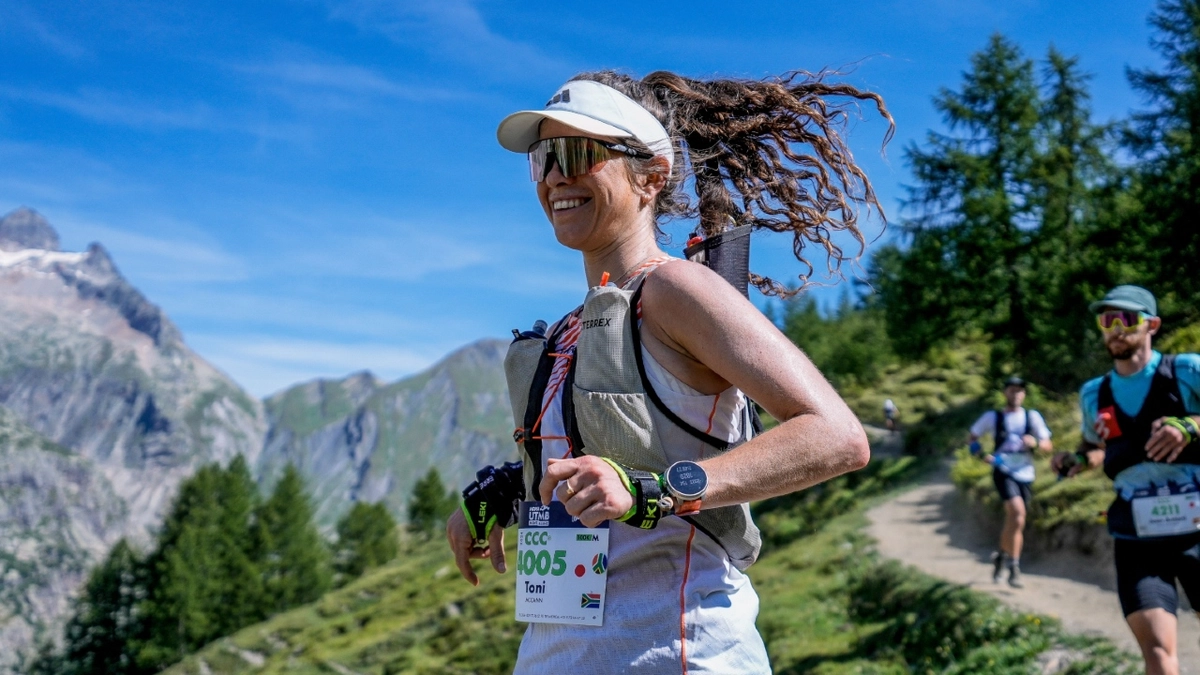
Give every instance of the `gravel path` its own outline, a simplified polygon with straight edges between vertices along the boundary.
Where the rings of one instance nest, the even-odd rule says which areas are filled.
[[[1060,552],[1037,559],[1021,561],[1025,588],[1013,589],[1004,584],[992,584],[989,555],[995,548],[995,536],[981,531],[966,510],[972,508],[950,483],[947,471],[943,471],[926,483],[871,509],[868,514],[871,523],[868,532],[877,541],[880,554],[914,566],[931,575],[989,593],[1015,608],[1058,618],[1067,630],[1074,633],[1101,635],[1137,654],[1137,644],[1122,617],[1110,563],[1068,552]],[[1200,623],[1195,614],[1181,608],[1179,636],[1180,659],[1184,674],[1200,675]]]

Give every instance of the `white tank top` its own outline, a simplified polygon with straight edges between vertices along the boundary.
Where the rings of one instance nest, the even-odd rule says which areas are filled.
[[[603,627],[530,624],[521,643],[515,674],[575,675],[641,672],[657,675],[712,673],[771,673],[765,647],[755,627],[759,600],[747,577],[732,564],[721,545],[681,518],[667,517],[654,530],[641,530],[616,522],[610,524],[610,562]],[[742,438],[747,401],[742,392],[732,387],[714,396],[697,392],[668,371],[642,346],[647,377],[667,407],[687,423],[718,438],[733,442]],[[557,361],[543,403],[542,436],[566,436],[561,414],[561,392],[570,360],[563,358]],[[701,442],[670,424],[660,431],[669,462],[702,459]],[[562,319],[569,323],[558,345],[559,353],[573,353],[578,333],[576,312]],[[546,458],[570,456],[565,440],[543,440],[543,471]],[[672,259],[648,262],[656,266]]]

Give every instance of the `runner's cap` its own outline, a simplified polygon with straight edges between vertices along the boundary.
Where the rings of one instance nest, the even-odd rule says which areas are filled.
[[[553,119],[588,134],[624,139],[635,138],[647,146],[655,155],[663,157],[673,166],[674,157],[673,146],[666,130],[655,116],[632,99],[612,87],[589,80],[572,80],[561,86],[550,99],[543,110],[527,110],[510,114],[500,124],[497,130],[497,137],[501,146],[513,152],[526,153],[539,138],[539,125],[545,119]]]
[[[1004,387],[1014,386],[1022,388],[1026,388],[1026,381],[1019,377],[1014,375],[1007,378],[1004,382]]]
[[[1089,305],[1090,312],[1099,313],[1106,308],[1143,312],[1151,316],[1157,316],[1157,306],[1155,297],[1151,292],[1141,287],[1133,285],[1122,285],[1114,288],[1107,293],[1104,298]]]

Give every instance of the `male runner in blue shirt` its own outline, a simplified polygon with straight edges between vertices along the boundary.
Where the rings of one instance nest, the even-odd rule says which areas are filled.
[[[1152,349],[1151,340],[1161,327],[1155,298],[1148,290],[1135,286],[1118,286],[1089,307],[1097,316],[1107,350],[1115,361],[1110,373],[1083,384],[1080,398],[1083,440],[1077,454],[1060,453],[1053,458],[1054,470],[1072,475],[1087,467],[1101,467],[1114,482],[1116,497],[1108,512],[1108,528],[1113,537],[1119,597],[1125,617],[1141,648],[1148,675],[1178,675],[1177,630],[1178,580],[1194,607],[1200,606],[1200,442],[1200,354],[1164,355]]]

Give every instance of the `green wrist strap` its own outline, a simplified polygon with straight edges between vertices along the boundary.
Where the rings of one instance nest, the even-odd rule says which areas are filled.
[[[1191,426],[1194,430],[1196,424],[1189,419],[1190,425],[1186,424],[1182,419],[1174,417],[1166,417],[1163,421],[1164,425],[1172,427],[1180,431],[1187,443],[1190,443],[1196,440],[1196,435],[1187,427]]]
[[[625,487],[634,498],[630,509],[617,519],[620,522],[624,522],[636,515],[638,504],[637,495],[628,475],[622,467],[611,459],[602,457],[600,459],[610,465],[617,473]]]
[[[622,482],[633,498],[633,506],[617,520],[640,529],[653,529],[664,515],[659,508],[659,502],[663,495],[661,488],[663,478],[656,473],[623,467],[609,458],[600,458],[612,467],[621,478]]]

